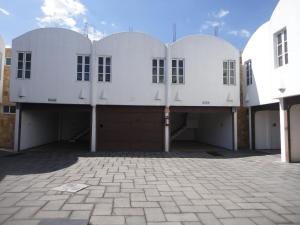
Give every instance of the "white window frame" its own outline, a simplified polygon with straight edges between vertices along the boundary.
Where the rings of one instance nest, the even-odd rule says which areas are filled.
[[[112,81],[112,56],[106,55],[101,55],[97,57],[97,78],[98,82],[103,83],[111,83]],[[109,64],[110,69],[110,73],[109,73],[107,73],[106,69],[108,65],[106,63],[106,59],[109,58],[110,60],[110,66]],[[103,65],[99,64],[99,58],[103,58]],[[102,66],[103,68],[103,73],[100,73],[99,67]],[[107,75],[109,74],[110,78],[109,82],[108,80],[107,82]],[[102,81],[99,79],[101,74],[102,74]]]
[[[76,59],[76,81],[85,82],[89,82],[91,78],[90,76],[91,74],[91,56],[86,54],[77,54]],[[81,68],[81,72],[78,72],[78,65],[81,65],[78,62],[78,57],[81,56],[82,58]],[[85,80],[85,73],[88,73],[86,72],[85,71],[85,66],[88,65],[89,67],[88,76],[88,80]],[[89,57],[89,64],[86,64],[86,57]],[[78,79],[78,74],[81,73],[81,79]]]
[[[159,58],[152,58],[151,64],[152,72],[151,71],[152,77],[152,83],[157,84],[161,84],[165,83],[166,64],[166,60],[165,58],[161,58],[157,57]],[[154,74],[154,71],[155,67],[153,65],[153,61],[156,61],[157,65],[156,66],[156,74]],[[160,60],[163,60],[163,67],[160,66]],[[163,69],[163,73],[161,76],[160,71],[161,67]],[[156,81],[155,83],[154,78],[155,76]],[[160,80],[160,77],[162,77],[162,80]]]
[[[171,61],[171,84],[178,84],[180,85],[185,84],[185,59],[183,58],[172,58]],[[179,61],[182,61],[183,63],[183,73],[182,75],[179,75]],[[176,67],[173,67],[173,61],[176,60]],[[180,77],[182,76],[183,79],[182,82],[179,82],[179,77]],[[176,69],[176,73],[174,76],[173,73],[173,69]],[[176,82],[173,82],[173,77],[176,77]]]
[[[2,113],[5,114],[15,114],[16,112],[16,106],[12,105],[2,105]],[[8,112],[4,112],[4,107],[9,107],[9,111]],[[15,109],[13,113],[12,111],[12,107],[13,108]]]
[[[228,59],[230,60],[223,60],[223,65],[222,63],[223,69],[223,74],[222,79],[223,77],[223,85],[233,86],[236,85],[236,60]],[[231,69],[231,63],[234,63],[234,65],[233,69]],[[227,65],[227,67],[225,70],[224,63],[228,64]],[[231,79],[233,76],[233,82],[232,84]],[[224,76],[224,73],[226,73],[226,76]],[[226,78],[226,82],[224,82],[225,81],[224,78]]]
[[[247,60],[245,63],[246,80],[247,87],[248,86],[252,85],[253,81],[253,75],[252,64],[252,60],[250,59],[251,60]]]
[[[27,79],[25,80],[31,79],[32,71],[31,73],[32,69],[32,52],[30,51],[18,51],[17,54],[17,79]],[[23,53],[23,60],[21,61],[19,61],[19,54],[22,53]],[[29,62],[30,62],[30,69],[28,70],[26,68],[26,63]],[[18,77],[18,74],[19,70],[23,71],[22,72],[22,76],[20,77]],[[30,72],[30,76],[28,77],[26,77],[26,71],[31,71]],[[27,56],[25,55],[30,54],[30,61],[27,61]],[[19,62],[22,62],[22,69],[20,69],[19,68]]]
[[[281,67],[287,64],[288,64],[288,45],[287,34],[287,30],[288,29],[284,28],[274,34],[275,44],[275,66],[277,67]],[[281,42],[278,41],[281,39]],[[281,64],[280,62],[281,59]],[[281,53],[279,52],[281,51]],[[280,51],[279,50],[280,48]]]

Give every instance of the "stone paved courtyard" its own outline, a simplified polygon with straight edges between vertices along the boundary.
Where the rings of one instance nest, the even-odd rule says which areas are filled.
[[[42,219],[51,218],[88,219],[90,224],[98,225],[111,224],[144,225],[195,225],[201,224],[216,225],[220,224],[229,225],[246,225],[257,224],[261,225],[282,224],[300,224],[300,164],[282,164],[278,154],[269,155],[256,152],[233,153],[228,151],[220,150],[221,155],[217,156],[209,154],[205,151],[197,152],[149,153],[100,153],[92,154],[78,150],[70,150],[55,146],[32,151],[20,155],[0,156],[0,224],[11,225],[16,224],[25,225],[38,224]],[[68,183],[82,183],[90,186],[76,193],[53,191],[53,188]]]

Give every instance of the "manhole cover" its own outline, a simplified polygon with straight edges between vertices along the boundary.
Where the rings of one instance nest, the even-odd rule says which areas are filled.
[[[71,183],[67,183],[69,184],[65,184],[58,187],[53,188],[52,190],[66,192],[70,192],[74,193],[79,191],[89,186],[85,184]]]

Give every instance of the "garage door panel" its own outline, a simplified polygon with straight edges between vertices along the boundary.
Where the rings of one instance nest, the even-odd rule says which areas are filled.
[[[110,107],[106,106],[97,108],[97,145],[98,149],[109,150],[162,150],[163,146],[163,107],[120,107],[112,106]]]

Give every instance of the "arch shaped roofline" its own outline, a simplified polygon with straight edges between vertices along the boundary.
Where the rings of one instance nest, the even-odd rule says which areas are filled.
[[[13,41],[28,35],[31,34],[40,32],[47,31],[51,30],[56,31],[68,33],[73,33],[71,34],[76,35],[81,38],[88,40],[90,42],[92,41],[86,37],[82,34],[78,32],[68,29],[64,28],[51,27],[48,27],[46,28],[39,28],[26,32],[23,34],[19,36],[14,39],[13,40]]]

